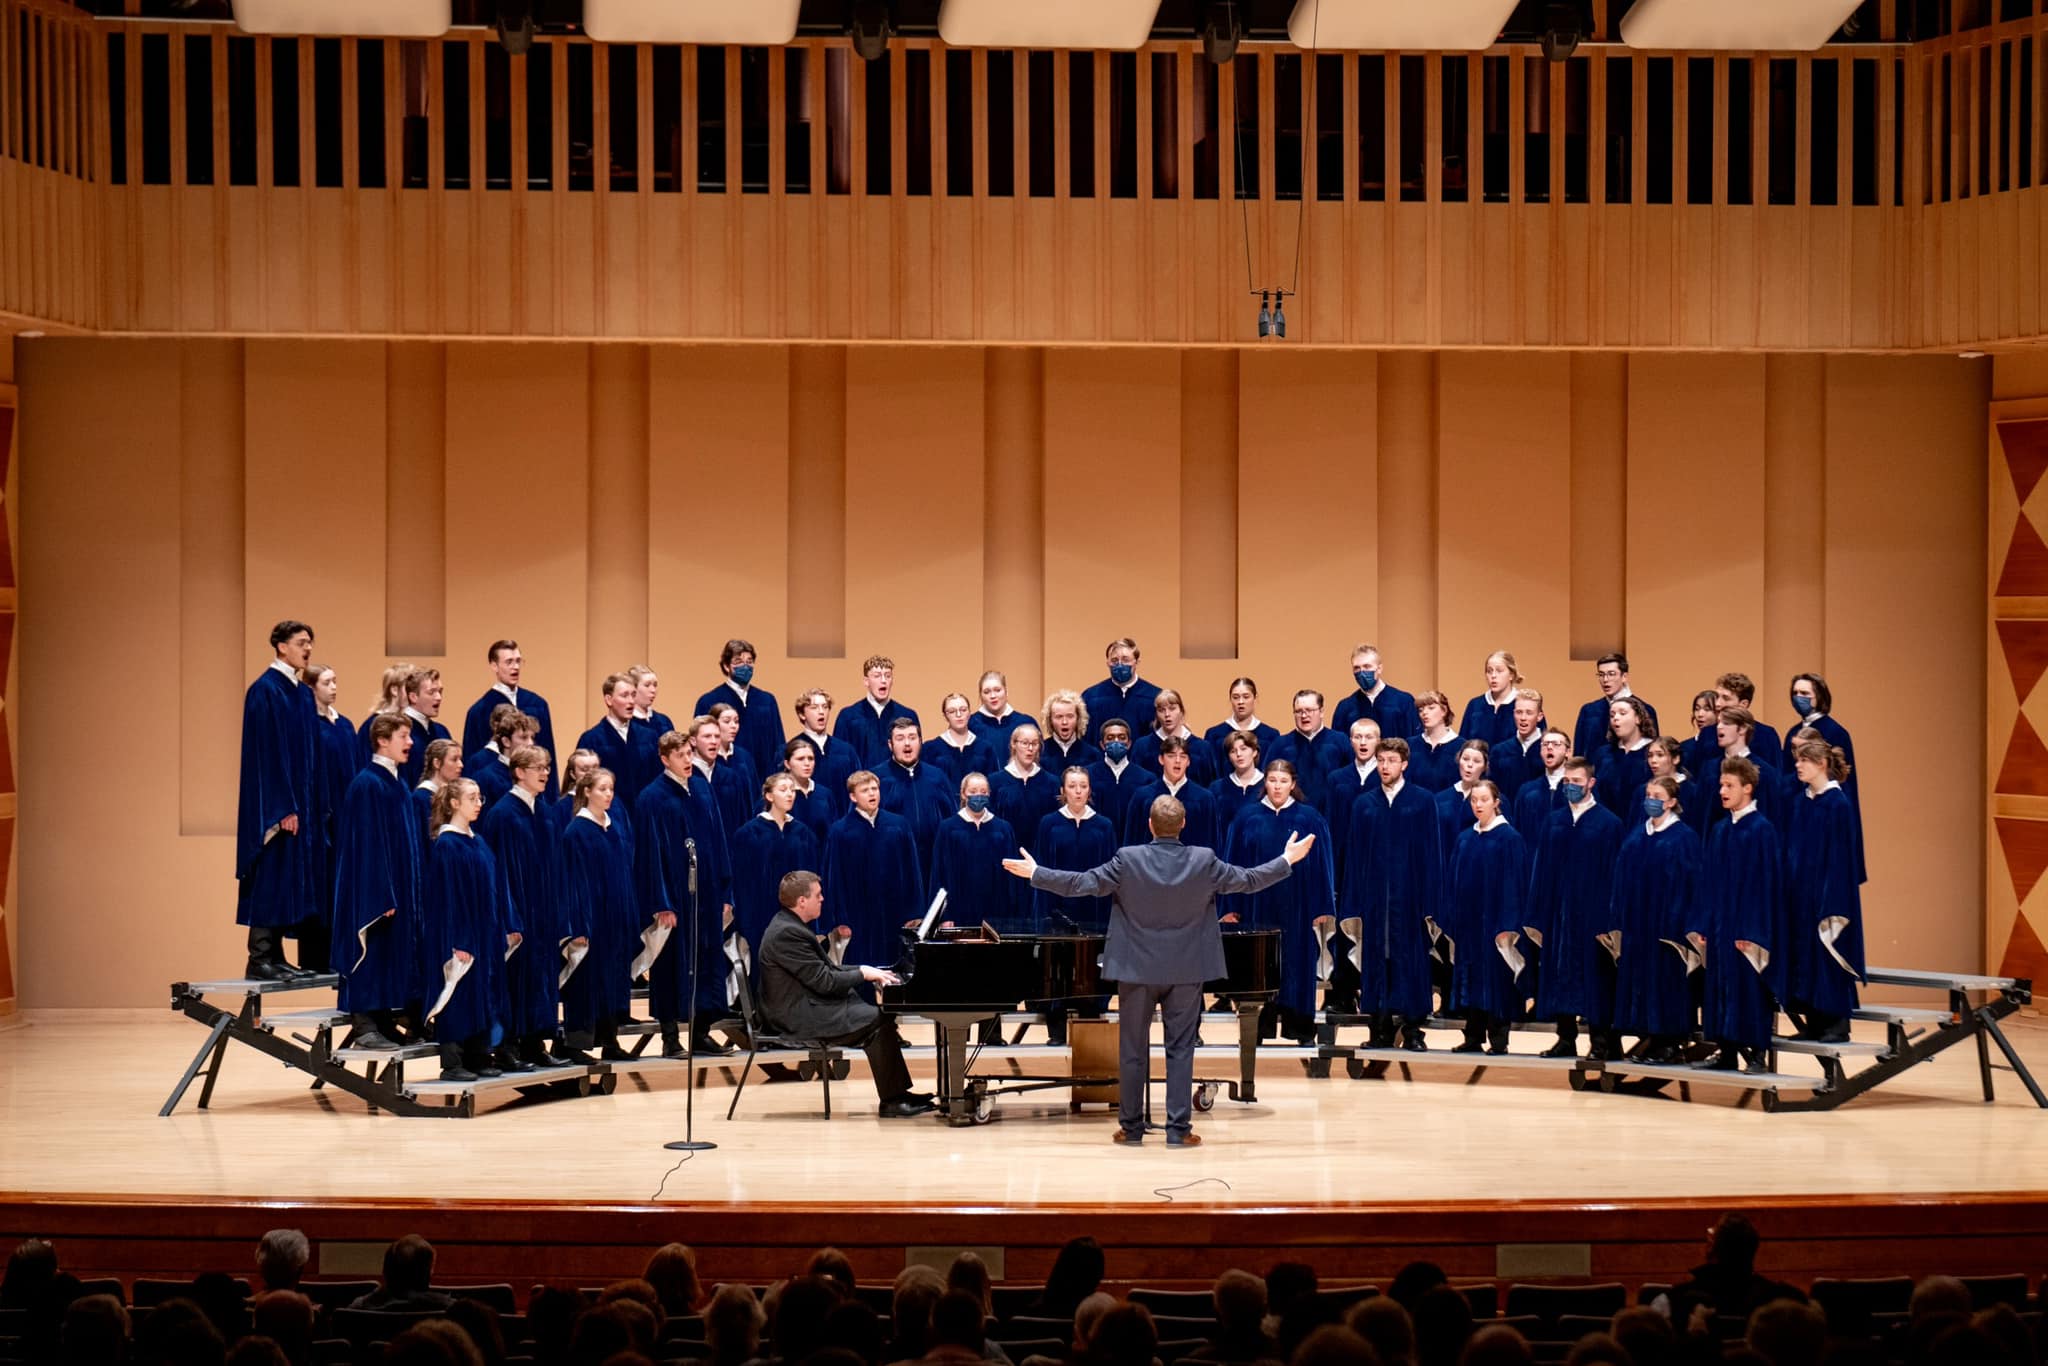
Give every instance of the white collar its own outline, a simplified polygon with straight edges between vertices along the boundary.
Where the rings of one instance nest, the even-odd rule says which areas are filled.
[[[808,781],[798,780],[797,791],[802,795],[808,796],[816,790],[815,779]],[[796,776],[792,773],[792,779]]]
[[[434,832],[435,837],[448,833],[452,833],[475,837],[473,828],[461,828],[451,822],[438,827]]]
[[[637,705],[633,708],[632,719],[646,721],[651,721],[652,717],[652,713],[647,709],[642,708]]]
[[[1177,797],[1179,792],[1188,785],[1189,780],[1185,776],[1177,783],[1167,781],[1162,774],[1161,784],[1166,793]]]
[[[1751,750],[1746,746],[1740,749],[1731,750],[1727,751],[1725,757],[1739,757],[1748,758],[1751,754]]]
[[[724,681],[724,685],[730,688],[740,699],[743,707],[746,703],[751,685],[741,685],[729,676]]]
[[[889,761],[890,765],[903,770],[910,778],[914,779],[918,771],[919,761],[914,759],[908,764],[903,763],[892,756]]]
[[[722,760],[729,760],[734,756],[736,746],[732,745],[726,745],[720,752],[718,757]]]
[[[1678,822],[1678,817],[1667,809],[1657,820],[1646,820],[1646,829],[1650,834],[1660,833]]]
[[[1621,752],[1626,753],[1634,753],[1651,743],[1650,738],[1639,735],[1635,742],[1622,747]]]
[[[443,785],[440,781],[430,777],[422,780],[416,784],[416,790],[424,789],[431,793],[437,793]]]
[[[422,728],[431,731],[432,724],[429,718],[415,708],[408,705],[403,710],[403,714],[412,718],[418,722]]]
[[[1001,713],[990,713],[985,705],[978,709],[978,714],[987,719],[999,722],[1016,713],[1016,709],[1013,705],[1006,703]]]
[[[769,821],[777,826],[778,830],[784,828],[793,821],[793,814],[780,820],[772,810],[764,810],[757,814],[758,818]]]
[[[1526,741],[1520,736],[1513,737],[1513,741],[1525,755],[1532,749],[1540,745],[1543,731],[1534,732]]]
[[[824,732],[814,732],[803,730],[798,733],[804,738],[808,740],[822,753],[823,748],[829,737]]]
[[[1818,792],[1808,787],[1806,795],[1811,799],[1832,790],[1838,790],[1840,786],[1839,782],[1831,779],[1818,790]]]
[[[1163,740],[1172,736],[1177,736],[1184,739],[1192,738],[1193,734],[1189,727],[1183,722],[1177,731],[1169,732],[1162,732],[1155,726],[1154,735]]]
[[[966,808],[962,807],[955,813],[968,824],[978,827],[993,818],[993,812],[986,810],[977,814]]]
[[[1454,791],[1462,796],[1469,795],[1469,791],[1463,779],[1461,778],[1454,782],[1450,790]]]
[[[514,687],[505,684],[501,682],[494,682],[493,690],[499,692],[512,702],[516,704],[518,700],[518,690]]]
[[[689,784],[689,779],[678,775],[665,764],[662,767],[662,774],[687,791]]]
[[[708,782],[714,779],[714,767],[702,758],[700,754],[693,753],[691,757],[692,768],[698,773],[704,776]]]
[[[608,814],[600,816],[587,805],[575,811],[576,818],[588,820],[597,825],[602,829],[609,829],[611,822]]]
[[[1630,698],[1634,696],[1628,684],[1624,683],[1620,689],[1608,700],[1610,701],[1622,698]]]
[[[331,723],[340,720],[340,715],[337,708],[329,706],[320,711],[321,717]]]
[[[1598,803],[1590,791],[1577,804],[1568,804],[1574,824]]]
[[[965,750],[979,743],[979,738],[970,731],[965,735],[965,743],[958,743],[953,738],[955,733],[947,728],[938,738],[956,750]]]
[[[273,658],[268,667],[283,674],[295,686],[300,686],[300,679],[297,671],[280,659]]]
[[[379,765],[394,777],[400,776],[397,762],[384,755],[372,755],[372,763]]]
[[[1259,805],[1277,814],[1295,804],[1295,800],[1290,796],[1285,806],[1279,807],[1274,807],[1269,796],[1260,798]]]
[[[1365,696],[1370,700],[1375,702],[1388,685],[1382,676],[1372,689],[1365,692]]]
[[[1073,737],[1065,741],[1060,740],[1048,730],[1044,734],[1045,743],[1059,746],[1063,754],[1070,752],[1074,747],[1082,743],[1084,738],[1078,731]]]
[[[604,719],[606,723],[610,725],[621,738],[629,738],[631,730],[630,720],[623,723],[607,713]]]
[[[1738,823],[1745,817],[1756,812],[1758,808],[1754,798],[1741,807],[1729,812],[1731,824]]]
[[[1434,750],[1459,739],[1459,735],[1455,730],[1447,728],[1443,740],[1431,740],[1426,731],[1417,738]]]
[[[1242,732],[1251,732],[1260,729],[1265,724],[1255,715],[1242,725],[1238,724],[1234,719],[1226,719],[1225,724],[1232,730]]]
[[[1555,790],[1561,783],[1565,771],[1561,764],[1556,770],[1546,770],[1544,775],[1550,789]]]
[[[510,789],[511,793],[517,797],[532,811],[536,808],[537,795],[515,782],[514,786]]]
[[[885,713],[888,703],[876,701],[872,695],[864,694],[864,698],[878,719]]]
[[[1028,772],[1019,769],[1014,756],[1004,767],[1003,771],[1020,780],[1028,780],[1035,777],[1042,769],[1042,765],[1034,765]]]
[[[1516,695],[1516,685],[1511,684],[1505,696],[1496,696],[1490,690],[1483,695],[1489,704],[1496,708],[1503,705],[1512,705]]]
[[[867,821],[872,827],[877,825],[880,812],[879,807],[875,813],[870,813],[860,807],[856,806],[852,808],[854,813]]]
[[[1360,763],[1354,756],[1354,766],[1362,786],[1377,779],[1377,766],[1375,761]]]
[[[1104,763],[1111,773],[1120,780],[1123,772],[1128,767],[1130,762],[1128,758],[1121,760],[1110,760],[1105,755]]]
[[[1326,726],[1320,726],[1314,731],[1304,735],[1298,728],[1291,733],[1304,743],[1312,743],[1323,733],[1330,728]]]
[[[495,740],[490,740],[483,748],[484,751],[499,755],[502,759],[503,753]]]
[[[1084,806],[1083,810],[1077,815],[1063,802],[1058,809],[1060,813],[1078,825],[1092,818],[1097,814],[1091,804]]]
[[[1398,794],[1405,786],[1405,775],[1390,786],[1382,786],[1382,792],[1390,805]]]
[[[1496,812],[1489,822],[1482,824],[1475,822],[1473,829],[1479,833],[1487,833],[1508,823],[1505,817]]]

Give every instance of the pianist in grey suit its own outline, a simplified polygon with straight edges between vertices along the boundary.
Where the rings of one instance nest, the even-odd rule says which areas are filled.
[[[1059,896],[1113,898],[1103,965],[1104,976],[1120,984],[1120,1126],[1114,1141],[1132,1145],[1143,1139],[1144,1092],[1149,1075],[1149,1032],[1154,1005],[1161,1009],[1166,1047],[1166,1142],[1173,1146],[1194,1146],[1201,1141],[1191,1130],[1194,1051],[1198,1038],[1203,983],[1226,975],[1216,901],[1218,895],[1255,893],[1283,879],[1312,846],[1313,836],[1291,838],[1280,856],[1251,870],[1224,863],[1210,849],[1180,843],[1186,810],[1175,798],[1161,795],[1148,811],[1152,842],[1120,849],[1105,865],[1078,873],[1039,868],[1029,854],[1003,862],[1006,869]]]

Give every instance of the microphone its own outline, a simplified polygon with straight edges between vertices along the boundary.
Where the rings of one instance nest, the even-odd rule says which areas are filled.
[[[689,863],[688,886],[693,901],[698,891],[698,865],[696,844],[693,838],[685,838],[685,849]]]

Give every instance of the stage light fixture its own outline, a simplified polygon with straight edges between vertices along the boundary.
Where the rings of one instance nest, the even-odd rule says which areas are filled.
[[[1243,22],[1235,0],[1204,0],[1198,29],[1203,54],[1210,63],[1220,66],[1234,60],[1243,37]]]
[[[747,46],[780,46],[792,42],[796,34],[801,0],[584,0],[583,29],[592,39],[613,43],[705,44]]]
[[[966,47],[1055,48],[1082,50],[1134,51],[1148,40],[1161,0],[942,0],[937,20],[938,33],[948,45]]]
[[[1568,0],[1555,0],[1547,6],[1544,30],[1540,38],[1541,52],[1550,63],[1561,63],[1569,59],[1582,40],[1585,30],[1584,18],[1579,5]]]
[[[1275,339],[1285,340],[1287,335],[1287,323],[1284,307],[1285,291],[1277,291],[1273,319],[1273,328]]]
[[[1271,291],[1261,291],[1261,307],[1259,311],[1257,323],[1257,333],[1260,339],[1267,339],[1272,333]]]
[[[536,27],[533,12],[533,0],[498,0],[493,27],[504,50],[510,55],[520,55],[530,51],[535,37]]]
[[[452,0],[233,0],[232,11],[235,24],[245,33],[265,35],[429,38],[445,35],[452,25]]]
[[[883,59],[887,54],[889,40],[897,30],[893,8],[889,0],[849,0],[847,25],[853,51],[864,61],[873,62]]]
[[[1620,38],[1630,48],[1664,51],[1812,51],[1820,49],[1857,8],[1859,0],[1716,0],[1708,5],[1695,0],[1638,0],[1621,19]]]

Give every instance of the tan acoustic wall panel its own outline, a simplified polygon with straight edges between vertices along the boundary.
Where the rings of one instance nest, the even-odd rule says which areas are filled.
[[[1228,367],[1169,348],[1002,350],[954,347],[42,339],[21,344],[21,678],[8,699],[22,746],[17,981],[27,1007],[160,1004],[166,982],[235,970],[231,812],[240,692],[264,662],[270,622],[302,616],[343,681],[342,710],[359,720],[385,663],[394,602],[448,679],[448,725],[487,684],[484,648],[500,634],[518,638],[565,747],[595,718],[597,679],[643,659],[663,673],[663,709],[680,718],[715,678],[719,644],[737,634],[758,646],[760,683],[783,702],[812,684],[854,702],[863,655],[892,654],[902,698],[935,723],[941,696],[1005,668],[1018,704],[1034,712],[1050,687],[1097,682],[1109,638],[1136,636],[1146,677],[1184,691],[1197,729],[1219,720],[1231,676],[1258,678],[1264,719],[1285,727],[1294,688],[1346,693],[1350,645],[1377,640],[1395,683],[1472,697],[1486,650],[1509,647],[1564,721],[1593,690],[1585,643],[1625,645],[1640,689],[1680,728],[1690,694],[1726,667],[1759,674],[1766,723],[1789,722],[1782,671],[1823,635],[1840,717],[1862,740],[1873,880],[1867,892],[1873,958],[1970,967],[2015,918],[1982,925],[1981,771],[1890,752],[1884,708],[1907,670],[1942,693],[1950,726],[1980,731],[1986,368],[1946,358],[1840,359],[1786,374],[1770,358],[1245,350]],[[176,662],[125,693],[123,728],[79,727],[68,704],[79,661],[104,658],[110,641],[133,659]],[[179,737],[176,775],[124,787],[114,830],[76,776],[133,768],[135,735]],[[1205,656],[1222,635],[1187,612],[1217,599],[1217,549],[1234,550],[1235,657]],[[1812,517],[1765,508],[1790,468],[1825,480]],[[195,517],[230,519],[240,469],[241,526],[222,547]],[[1189,489],[1235,505],[1189,517]],[[1232,481],[1210,466],[1235,451]]]

